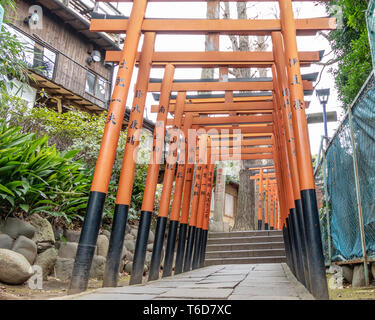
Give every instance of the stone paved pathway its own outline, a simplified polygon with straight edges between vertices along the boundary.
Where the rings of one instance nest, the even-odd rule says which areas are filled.
[[[77,300],[166,300],[173,299],[194,300],[198,299],[221,300],[309,300],[314,299],[309,293],[295,278],[290,271],[286,264],[281,263],[275,264],[258,264],[252,265],[246,264],[210,266],[175,276],[164,278],[141,285],[112,288],[102,288],[90,293],[85,293],[65,298]]]

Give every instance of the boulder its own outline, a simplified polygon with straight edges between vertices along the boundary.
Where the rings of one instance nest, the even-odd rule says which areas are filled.
[[[35,228],[30,224],[29,223],[19,219],[18,218],[8,217],[7,219],[0,224],[0,231],[8,235],[14,239],[16,239],[21,235],[31,239],[34,236],[35,232]]]
[[[108,252],[109,244],[109,239],[104,235],[99,235],[97,241],[97,255],[100,256],[106,257]]]
[[[137,238],[132,234],[128,233],[126,234],[124,239],[127,240],[133,240]]]
[[[107,230],[103,230],[102,233],[104,235],[108,238],[109,241],[110,239],[111,232]]]
[[[17,285],[22,284],[30,278],[34,273],[30,264],[27,260],[22,254],[6,249],[0,249],[0,281],[4,283]]]
[[[342,273],[344,278],[348,283],[352,283],[353,279],[353,267],[350,265],[342,265]]]
[[[126,263],[124,270],[126,272],[130,274],[131,274],[132,270],[133,262],[130,262]]]
[[[152,253],[151,252],[147,252],[145,258],[145,264],[149,266],[151,261],[152,255]]]
[[[149,244],[154,242],[155,236],[154,237],[154,232],[150,230],[149,233],[148,242]]]
[[[6,249],[10,250],[12,248],[14,240],[8,235],[4,233],[5,234],[0,234],[0,249]]]
[[[363,287],[366,285],[365,280],[364,272],[364,268],[363,264],[359,264],[354,266],[352,283],[352,287]]]
[[[37,247],[36,243],[32,240],[22,235],[17,238],[12,247],[12,250],[21,254],[27,259],[31,266],[32,265],[33,265],[37,255]]]
[[[122,273],[124,270],[125,263],[122,259],[120,262],[119,269],[119,273]]]
[[[57,278],[64,282],[68,281],[71,278],[74,265],[74,259],[64,258],[57,257],[55,265],[55,272],[56,278]]]
[[[128,251],[130,251],[134,252],[135,248],[135,245],[136,241],[134,240],[125,240],[124,243],[125,246]]]
[[[33,214],[31,217],[31,223],[35,228],[36,230],[33,239],[37,245],[38,251],[39,252],[41,252],[45,250],[54,246],[55,242],[55,236],[53,231],[52,226],[47,219],[43,218],[37,214]]]
[[[38,255],[35,261],[34,265],[38,265],[42,268],[44,280],[53,271],[57,258],[57,250],[54,248],[49,248],[43,252]]]
[[[90,271],[90,278],[94,278],[101,279],[103,278],[106,261],[106,258],[102,256],[98,255],[96,256],[94,256],[92,264]]]
[[[134,257],[133,253],[132,253],[129,251],[127,251],[125,257],[127,261],[133,261]]]
[[[60,241],[64,234],[64,229],[62,227],[58,226],[57,227],[53,227],[54,237],[55,237],[55,241]]]
[[[58,256],[62,258],[71,259],[75,259],[76,254],[78,246],[78,243],[74,242],[61,242],[60,245],[58,253]]]
[[[153,243],[149,243],[147,246],[147,251],[152,251],[153,249]]]
[[[128,251],[125,246],[123,246],[122,255],[121,256],[121,260],[124,260],[125,259],[127,254],[128,254]]]
[[[66,241],[71,242],[79,242],[80,234],[82,232],[74,230],[70,230],[66,229],[65,231],[64,229],[64,236],[66,240]]]
[[[134,238],[136,238],[138,233],[138,228],[133,228],[135,227],[131,228],[130,233],[130,234],[134,236]]]

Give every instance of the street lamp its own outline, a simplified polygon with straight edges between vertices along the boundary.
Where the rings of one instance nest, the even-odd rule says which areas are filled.
[[[323,107],[323,117],[325,138],[326,137],[328,138],[327,119],[326,111],[326,107],[329,97],[330,93],[330,89],[317,89],[316,92],[316,94],[319,100]]]

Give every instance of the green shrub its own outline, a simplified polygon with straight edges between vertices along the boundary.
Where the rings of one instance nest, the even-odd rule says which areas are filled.
[[[76,219],[82,219],[88,198],[88,192],[91,181],[90,170],[79,161],[71,161],[78,151],[73,150],[62,154],[53,146],[48,146],[48,140],[46,136],[37,138],[34,133],[30,134],[20,133],[20,127],[8,126],[1,120],[0,125],[0,199],[1,215],[8,215],[14,213],[32,214],[37,213],[45,213],[58,219],[62,219],[69,225]]]

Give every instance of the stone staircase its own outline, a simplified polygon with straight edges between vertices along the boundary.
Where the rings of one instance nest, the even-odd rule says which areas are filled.
[[[277,263],[286,262],[285,249],[282,231],[272,230],[266,230],[264,231],[248,231],[226,232],[210,232],[208,236],[205,260],[205,266],[225,264],[248,264],[271,263]]]

